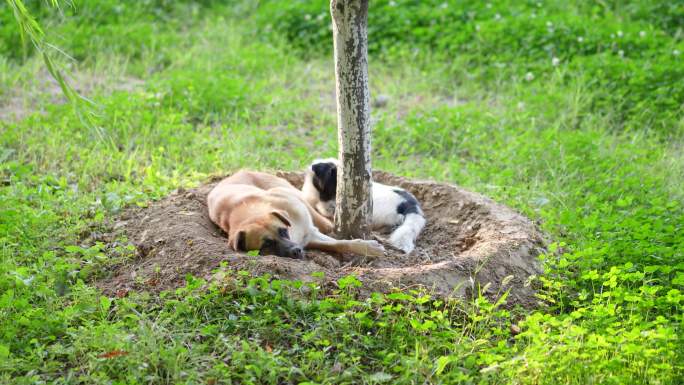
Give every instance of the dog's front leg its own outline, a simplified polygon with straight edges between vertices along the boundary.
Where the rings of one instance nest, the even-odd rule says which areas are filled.
[[[332,232],[334,228],[333,224],[330,219],[327,218],[321,214],[310,204],[305,200],[303,200],[304,203],[311,216],[314,225],[318,230],[324,234],[328,234]]]
[[[351,253],[376,257],[384,255],[384,248],[381,244],[374,240],[363,240],[359,239],[347,240],[338,240],[321,233],[318,231],[314,231],[311,238],[305,247],[307,248],[340,253]]]

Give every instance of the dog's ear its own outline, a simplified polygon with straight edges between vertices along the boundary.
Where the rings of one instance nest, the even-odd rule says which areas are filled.
[[[284,211],[274,211],[270,213],[277,218],[282,222],[288,227],[292,226],[289,218],[286,212]]]
[[[321,200],[326,201],[331,199],[331,197],[335,195],[337,179],[337,165],[332,162],[322,162],[312,165],[312,170],[314,173],[313,183],[315,188],[318,190],[321,195]]]
[[[314,172],[315,176],[324,181],[329,174],[331,169],[335,167],[334,163],[328,162],[320,162],[322,163],[317,163],[312,165],[312,171]]]
[[[337,165],[331,162],[331,166],[328,174],[328,178],[326,181],[326,185],[329,186],[334,186],[336,189],[337,173]]]
[[[236,251],[241,251],[246,252],[246,232],[244,231],[238,231],[234,236],[230,237],[229,242],[230,246]]]

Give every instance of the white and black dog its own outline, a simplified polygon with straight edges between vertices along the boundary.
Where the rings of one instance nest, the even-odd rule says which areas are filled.
[[[415,247],[415,241],[426,223],[423,212],[416,198],[409,192],[399,187],[373,182],[372,187],[373,208],[372,225],[373,229],[382,231],[391,232],[389,240],[390,244],[406,253],[410,253]],[[334,216],[336,194],[338,161],[332,158],[315,160],[305,171],[305,179],[302,189],[304,199],[308,202],[320,213],[329,218]]]

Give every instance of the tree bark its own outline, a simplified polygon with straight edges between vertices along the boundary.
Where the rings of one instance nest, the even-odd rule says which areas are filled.
[[[372,211],[371,168],[370,151],[371,147],[370,116],[370,98],[368,82],[367,43],[367,26],[368,0],[331,0],[331,11],[333,30],[337,109],[338,124],[339,166],[337,180],[336,204],[334,221],[337,234],[344,238],[366,238],[370,237]]]

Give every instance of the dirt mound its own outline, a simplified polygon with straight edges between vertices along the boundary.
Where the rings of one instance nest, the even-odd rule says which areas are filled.
[[[536,257],[543,249],[543,238],[531,221],[508,208],[480,195],[466,191],[456,186],[427,181],[412,181],[382,172],[375,172],[373,180],[405,188],[418,198],[426,215],[427,224],[413,252],[407,255],[386,245],[388,252],[385,257],[371,260],[349,255],[335,255],[309,250],[304,261],[270,256],[251,256],[230,250],[222,231],[209,220],[205,197],[219,179],[192,190],[176,192],[146,208],[132,208],[124,212],[114,223],[110,239],[124,234],[136,247],[137,258],[116,268],[111,274],[96,284],[109,295],[128,290],[158,290],[183,286],[186,274],[211,279],[214,270],[223,262],[233,269],[246,270],[254,274],[268,273],[280,279],[311,281],[313,273],[324,272],[324,287],[332,288],[340,277],[352,274],[359,278],[367,291],[387,291],[394,287],[425,287],[440,295],[469,296],[474,288],[488,286],[487,294],[494,294],[503,289],[512,288],[509,302],[527,305],[534,303],[532,289],[524,284],[530,275],[539,273]],[[279,173],[299,188],[303,177],[296,173]]]

